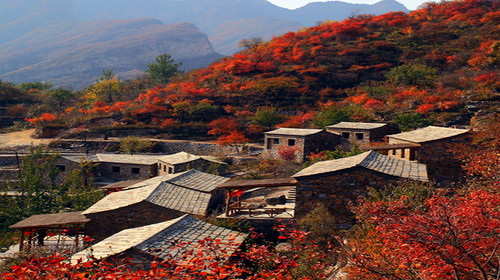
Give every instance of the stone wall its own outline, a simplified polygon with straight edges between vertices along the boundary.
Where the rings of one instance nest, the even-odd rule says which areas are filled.
[[[157,164],[145,164],[119,163],[113,163],[101,162],[96,166],[95,173],[97,177],[103,177],[120,180],[148,179],[157,175]],[[133,170],[137,172],[139,173],[134,173]]]
[[[465,174],[461,166],[461,162],[456,158],[456,154],[460,149],[459,145],[470,142],[470,134],[460,135],[460,136],[422,143],[416,154],[416,160],[420,163],[426,164],[429,179],[436,182],[441,185],[448,185],[453,182],[460,180]],[[389,138],[389,144],[407,144],[412,142]],[[400,151],[397,151],[395,156],[400,158],[407,159],[410,154],[409,149],[405,149],[405,153],[404,158]],[[391,157],[391,152],[388,153]]]
[[[322,131],[316,134],[307,136],[285,135],[281,135],[265,134],[265,150],[262,155],[263,157],[268,158],[279,159],[280,157],[278,151],[283,148],[289,146],[289,141],[294,141],[294,147],[296,147],[296,163],[303,163],[312,152],[315,153],[325,150],[329,150],[335,148],[339,141],[339,136],[325,131]],[[271,139],[278,139],[279,143],[272,143]]]
[[[368,187],[379,189],[387,187],[388,185],[395,184],[404,179],[376,172],[361,167],[357,167],[337,172],[326,174],[294,178],[298,181],[295,214],[296,218],[303,216],[312,210],[318,202],[325,205],[337,219],[339,224],[353,224],[354,220],[354,215],[349,209],[349,203],[355,203],[358,198],[368,195]]]
[[[85,234],[94,239],[94,242],[98,242],[122,230],[130,228],[138,227],[165,221],[181,216],[183,213],[177,211],[164,208],[148,202],[142,202],[125,207],[109,211],[84,215],[88,218],[92,220],[85,225]]]

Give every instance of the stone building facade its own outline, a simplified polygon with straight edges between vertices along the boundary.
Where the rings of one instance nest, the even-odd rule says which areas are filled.
[[[323,150],[332,149],[339,143],[339,136],[320,129],[310,129],[288,128],[280,128],[272,131],[266,132],[264,141],[265,147],[263,154],[264,157],[277,159],[280,158],[279,151],[288,148],[295,149],[295,161],[299,163],[304,162],[311,153],[319,152]]]
[[[158,156],[152,155],[139,155],[117,154],[95,154],[97,155],[73,156],[61,156],[56,161],[56,167],[61,171],[60,176],[66,176],[72,171],[80,168],[80,162],[90,162],[94,163],[94,177],[99,178],[104,178],[117,181],[139,179],[147,179],[157,175],[157,164]]]
[[[143,201],[126,207],[114,209],[108,211],[93,213],[86,213],[85,216],[91,220],[85,225],[85,234],[93,238],[97,242],[102,240],[122,230],[162,222],[182,216],[184,213],[156,205],[147,201]]]
[[[396,133],[400,131],[393,125],[386,123],[374,123],[352,122],[341,122],[334,125],[327,126],[326,129],[328,132],[340,135],[342,140],[351,143],[355,143],[359,145],[366,145],[376,141],[382,141],[386,135]]]
[[[211,256],[223,261],[227,260],[243,242],[247,235],[242,233],[210,224],[197,219],[189,215],[185,215],[171,220],[123,230],[93,245],[88,249],[75,254],[71,258],[71,263],[76,263],[80,260],[87,261],[94,259],[105,259],[120,254],[120,259],[127,258],[131,260],[131,269],[149,269],[152,260],[167,260],[171,259],[179,261],[186,260],[189,256],[194,257],[206,256],[206,254],[216,254]],[[204,251],[199,247],[200,242],[207,242],[207,239],[214,240],[218,240],[216,251]],[[195,252],[192,254],[186,254],[191,251]],[[111,258],[107,261],[113,261]]]
[[[172,174],[186,171],[190,169],[196,169],[204,172],[207,171],[215,171],[219,174],[223,174],[226,170],[227,164],[205,156],[199,156],[191,154],[184,152],[180,152],[175,154],[170,155],[162,156],[158,158],[158,174],[161,175]]]
[[[86,233],[95,240],[100,240],[123,229],[155,223],[175,218],[187,213],[199,217],[205,217],[213,212],[223,208],[224,198],[224,191],[215,188],[230,179],[228,178],[205,173],[193,169],[186,172],[155,177],[127,187],[120,191],[112,192],[86,210],[82,214],[90,220],[86,226]]]
[[[470,130],[431,126],[424,128],[392,135],[388,135],[388,146],[392,145],[396,148],[387,151],[388,156],[408,160],[415,160],[420,163],[426,164],[428,169],[430,179],[442,184],[447,185],[453,181],[457,180],[463,173],[460,162],[455,155],[460,144],[464,144],[470,142]],[[412,145],[419,146],[416,148],[397,148],[397,146]]]
[[[349,205],[356,202],[358,198],[368,195],[368,188],[381,189],[405,180],[428,181],[425,165],[392,158],[371,151],[355,156],[334,160],[319,162],[291,176],[297,180],[295,217],[303,216],[313,209],[318,202],[327,206],[341,225],[351,225],[354,221],[353,213],[349,210]]]

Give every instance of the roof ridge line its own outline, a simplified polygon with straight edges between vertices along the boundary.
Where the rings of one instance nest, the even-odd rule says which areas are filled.
[[[370,150],[371,151],[366,152],[366,154],[362,160],[357,164],[355,165],[357,166],[361,166],[366,168],[365,163],[375,152]],[[360,155],[362,155],[361,153]]]
[[[137,244],[131,247],[137,247],[148,241],[164,231],[174,225],[178,223],[186,218],[186,216],[189,216],[189,214],[185,214],[181,216],[173,219],[161,222],[159,223],[165,223],[173,220],[177,220],[172,223],[173,224],[167,225],[169,226],[165,228],[150,236],[144,240]]]

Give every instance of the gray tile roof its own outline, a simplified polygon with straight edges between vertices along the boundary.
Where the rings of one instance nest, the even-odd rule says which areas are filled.
[[[195,155],[185,152],[180,152],[173,154],[159,157],[158,160],[174,165],[179,164],[191,162],[201,158],[200,156]]]
[[[210,192],[223,183],[229,180],[229,178],[219,176],[202,172],[195,169],[191,169],[191,170],[181,173],[177,176],[167,181],[172,184],[181,186],[195,190],[206,192]]]
[[[206,173],[196,170],[190,170],[181,173],[159,176],[149,179],[128,187],[120,191],[112,193],[108,195],[84,211],[83,214],[90,214],[113,210],[145,201],[170,209],[176,210],[184,213],[188,213],[198,215],[205,215],[211,196],[211,191],[221,184],[230,179]]]
[[[82,224],[91,221],[83,215],[81,211],[75,212],[70,212],[50,214],[46,214],[34,215],[27,218],[15,224],[10,226],[10,228],[23,228],[46,227],[54,227],[75,224]]]
[[[194,249],[199,242],[208,238],[213,240],[220,239],[220,248],[226,250],[227,255],[230,255],[236,248],[240,246],[246,237],[246,234],[241,233],[206,223],[187,215],[178,218],[164,222],[141,227],[123,230],[111,236],[83,251],[76,254],[71,257],[71,262],[76,263],[80,258],[84,261],[89,260],[89,254],[98,259],[115,255],[133,248],[162,259],[176,258],[179,253],[178,246],[180,242],[187,243],[183,248],[187,250]]]
[[[389,135],[386,137],[417,143],[421,143],[443,139],[460,135],[470,132],[466,129],[459,129],[443,127],[431,126],[427,127],[423,128],[401,133]]]
[[[70,161],[78,163],[79,163],[82,161],[90,161],[97,162],[98,160],[97,156],[93,155],[64,155],[60,157]]]
[[[291,176],[296,178],[334,172],[344,170],[355,167],[363,167],[378,172],[398,177],[423,181],[428,181],[426,166],[416,162],[403,160],[379,154],[373,151],[369,151],[358,155],[334,160],[318,162]]]
[[[322,131],[322,129],[310,129],[292,128],[281,128],[271,131],[265,132],[265,134],[287,135],[300,136],[305,136],[312,135],[318,133]]]
[[[127,163],[132,164],[149,165],[156,164],[158,160],[158,155],[140,155],[118,154],[96,154],[98,161],[102,162],[115,163]]]
[[[147,201],[152,203],[169,209],[173,209],[184,213],[188,213],[198,215],[205,215],[208,207],[211,196],[211,194],[177,186],[166,182],[163,182],[160,186],[155,189],[146,200]]]
[[[159,157],[158,160],[162,161],[169,164],[174,165],[188,163],[199,159],[203,159],[209,161],[211,161],[218,164],[227,164],[216,160],[215,157],[205,156],[199,156],[185,152],[179,152],[174,154]]]
[[[355,122],[342,122],[332,125],[326,127],[329,128],[348,129],[373,129],[382,127],[388,124],[386,123],[373,123]]]
[[[206,240],[208,237],[212,240],[220,240],[222,249],[226,250],[227,255],[231,255],[234,250],[241,245],[247,235],[198,220],[190,216],[185,216],[177,222],[173,224],[159,234],[140,244],[137,248],[138,249],[144,252],[155,252],[154,255],[161,259],[165,259],[170,257],[175,258],[180,251],[177,247],[180,242],[187,243],[183,248],[185,250],[195,249],[195,246],[198,246],[200,241]]]

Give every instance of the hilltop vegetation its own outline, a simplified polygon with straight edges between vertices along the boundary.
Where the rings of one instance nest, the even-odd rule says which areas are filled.
[[[277,119],[281,126],[300,127],[324,126],[340,120],[371,121],[394,121],[407,129],[433,123],[443,125],[467,125],[475,110],[480,109],[493,111],[497,107],[499,83],[498,70],[500,41],[498,23],[500,16],[498,1],[480,0],[468,0],[428,4],[421,9],[408,14],[397,12],[378,16],[362,15],[339,22],[327,22],[296,32],[291,32],[267,42],[248,40],[241,42],[246,50],[216,62],[206,68],[190,72],[174,79],[169,83],[142,90],[137,89],[148,88],[136,80],[133,94],[128,94],[130,88],[118,88],[118,99],[111,102],[97,98],[87,98],[58,114],[55,119],[43,124],[74,127],[83,125],[91,129],[118,129],[122,127],[153,127],[170,134],[199,135],[211,134],[237,138],[258,136],[260,131],[274,127]]]

